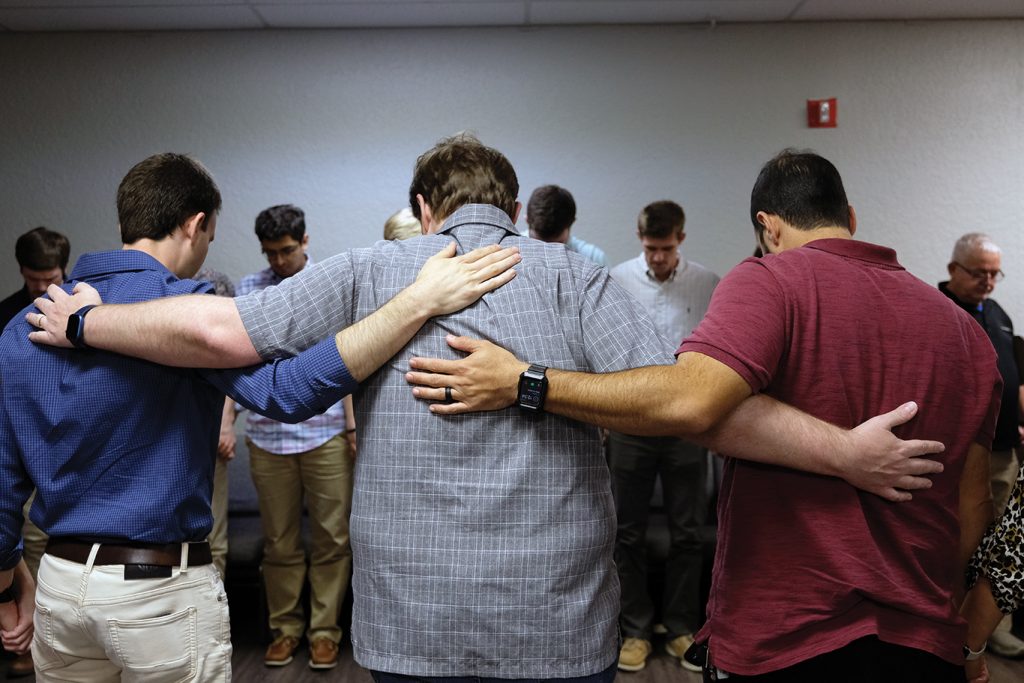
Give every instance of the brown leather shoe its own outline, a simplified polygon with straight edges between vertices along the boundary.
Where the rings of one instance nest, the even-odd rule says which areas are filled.
[[[281,635],[274,640],[268,647],[265,654],[264,660],[265,666],[284,666],[292,662],[294,653],[299,644],[299,638],[286,635]]]
[[[338,662],[339,646],[327,637],[314,638],[310,646],[310,654],[309,667],[312,669],[321,670],[334,668]]]
[[[22,677],[30,675],[34,673],[34,667],[32,658],[30,653],[25,653],[14,658],[9,664],[7,674],[8,678]]]

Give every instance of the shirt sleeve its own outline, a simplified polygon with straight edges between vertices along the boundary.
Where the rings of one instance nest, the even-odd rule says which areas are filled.
[[[990,582],[996,603],[1002,612],[1008,614],[1017,610],[1024,602],[1024,468],[1022,468],[1015,483],[1008,506],[1002,517],[990,527],[970,562],[967,577],[967,587],[972,587],[981,576],[985,576]]]
[[[659,334],[650,318],[627,291],[611,277],[607,270],[588,261],[581,273],[580,322],[585,355],[590,371],[609,372],[643,366],[673,364],[672,345]]]
[[[278,284],[235,298],[235,302],[246,330],[256,350],[263,359],[269,359],[293,356],[334,334],[352,323],[357,280],[356,265],[365,262],[366,248],[343,253],[308,267]]]
[[[23,508],[30,495],[33,488],[22,463],[16,444],[10,419],[5,409],[0,417],[0,502],[0,560],[0,570],[10,569],[17,565],[22,555],[22,546]]]
[[[298,423],[324,412],[358,387],[339,354],[333,336],[329,336],[297,356],[237,370],[203,371],[203,376],[212,384],[246,408],[281,422]]]
[[[737,266],[718,283],[711,298],[708,310],[701,323],[691,336],[682,342],[677,353],[697,352],[719,361],[732,369],[748,383],[755,394],[763,390],[770,384],[785,354],[789,339],[786,294],[773,275],[756,259],[748,259]]]

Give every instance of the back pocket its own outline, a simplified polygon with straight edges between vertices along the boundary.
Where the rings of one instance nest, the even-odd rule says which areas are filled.
[[[149,619],[127,620],[109,619],[107,623],[112,644],[122,669],[122,680],[126,683],[133,681],[148,683],[182,683],[195,677],[197,660],[197,621],[196,608],[190,607],[179,612]]]

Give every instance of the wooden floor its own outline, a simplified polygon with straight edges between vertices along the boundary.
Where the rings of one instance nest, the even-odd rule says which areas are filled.
[[[270,668],[263,665],[264,630],[253,613],[252,602],[241,600],[232,605],[232,638],[234,646],[233,667],[233,680],[238,683],[325,683],[329,682],[372,683],[372,679],[368,672],[353,661],[350,645],[344,640],[339,664],[335,669],[327,671],[315,671],[308,668],[308,653],[304,643],[299,649],[293,662],[285,667]],[[635,673],[619,673],[615,683],[701,683],[701,675],[683,670],[678,660],[665,654],[660,642],[656,642],[656,654],[652,655],[643,671]],[[1024,679],[1024,660],[1012,661],[993,656],[988,659],[992,674],[991,683],[1022,683]],[[5,663],[0,663],[0,683],[7,681]],[[32,683],[35,677],[11,679],[16,682]]]

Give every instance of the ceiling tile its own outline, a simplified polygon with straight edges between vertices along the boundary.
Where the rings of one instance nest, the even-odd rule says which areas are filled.
[[[262,24],[252,9],[243,5],[181,7],[117,7],[60,9],[50,8],[21,9],[17,8],[0,8],[0,24],[13,31],[106,31],[163,30],[250,29],[262,28]]]
[[[249,0],[0,0],[0,8],[38,9],[47,7],[70,11],[86,7],[138,7],[157,6],[170,7],[185,6],[189,9],[199,6],[243,5],[249,3]]]
[[[780,21],[786,19],[800,0],[586,0],[535,0],[530,6],[531,23],[538,24],[597,23],[605,24],[654,23],[701,23],[711,21]]]
[[[793,20],[884,20],[1001,18],[1024,17],[1024,0],[902,0],[898,2],[891,0],[860,0],[853,2],[846,0],[807,0],[793,16]]]
[[[354,27],[464,26],[491,25],[522,25],[524,18],[524,6],[522,2],[495,1],[465,2],[411,2],[407,0],[394,2],[337,2],[330,4],[275,4],[253,3],[256,9],[270,27],[293,28]]]

